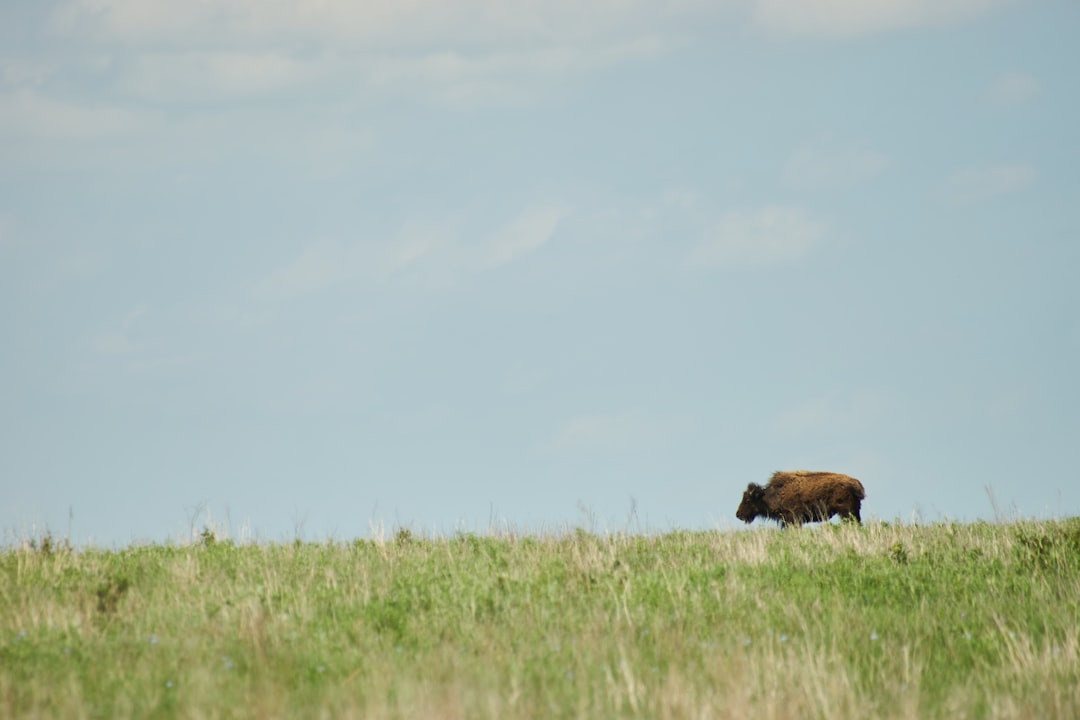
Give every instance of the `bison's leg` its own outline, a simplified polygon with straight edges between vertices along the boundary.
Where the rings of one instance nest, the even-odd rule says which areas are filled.
[[[861,525],[860,507],[856,505],[852,508],[847,510],[840,515],[846,521],[851,520]]]
[[[851,492],[845,492],[834,494],[832,503],[830,507],[830,514],[836,514],[840,516],[842,520],[847,520],[851,519],[860,524],[861,524],[860,511],[860,501],[858,497]]]
[[[850,516],[854,519],[856,523],[861,525],[861,517],[860,513],[861,505],[861,499],[858,495],[853,493],[850,499]]]

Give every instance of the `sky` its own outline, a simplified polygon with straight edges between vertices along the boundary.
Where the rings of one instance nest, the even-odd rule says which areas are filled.
[[[1080,5],[1073,0],[301,0],[5,0],[0,9],[0,534],[10,543],[47,531],[92,546],[181,541],[208,524],[239,541],[351,539],[408,528],[417,533],[700,530],[740,528],[734,514],[744,489],[781,469],[833,470],[861,478],[867,490],[863,520],[925,522],[1080,516],[1080,288],[1080,43]]]

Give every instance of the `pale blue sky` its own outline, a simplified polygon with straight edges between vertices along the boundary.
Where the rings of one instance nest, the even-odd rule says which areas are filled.
[[[206,0],[7,0],[0,8],[0,527],[9,541],[45,526],[76,541],[110,545],[179,538],[202,506],[236,538],[365,537],[374,525],[443,533],[506,525],[526,532],[592,524],[646,529],[733,527],[742,489],[781,468],[831,469],[861,477],[867,489],[864,518],[932,520],[1080,515],[1080,381],[1080,81],[1080,5],[1073,0],[757,0],[655,2],[442,0]]]

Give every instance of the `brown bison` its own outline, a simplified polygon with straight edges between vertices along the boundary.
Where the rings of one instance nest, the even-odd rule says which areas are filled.
[[[754,482],[748,485],[736,514],[737,518],[749,524],[758,516],[776,520],[784,527],[789,524],[800,525],[805,522],[827,521],[835,515],[861,522],[860,511],[861,502],[865,497],[865,489],[859,480],[840,473],[806,471],[776,471],[764,488]]]

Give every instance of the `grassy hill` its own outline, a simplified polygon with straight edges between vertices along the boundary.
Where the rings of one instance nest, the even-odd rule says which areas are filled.
[[[139,546],[117,551],[75,550],[48,537],[0,552],[0,717],[361,718],[1080,718],[1080,518],[1072,521],[914,525],[882,523],[744,532],[679,532],[656,535],[592,534],[580,531],[551,536],[473,535],[426,539],[402,530],[391,538],[350,542],[235,545],[207,533],[194,545]]]

